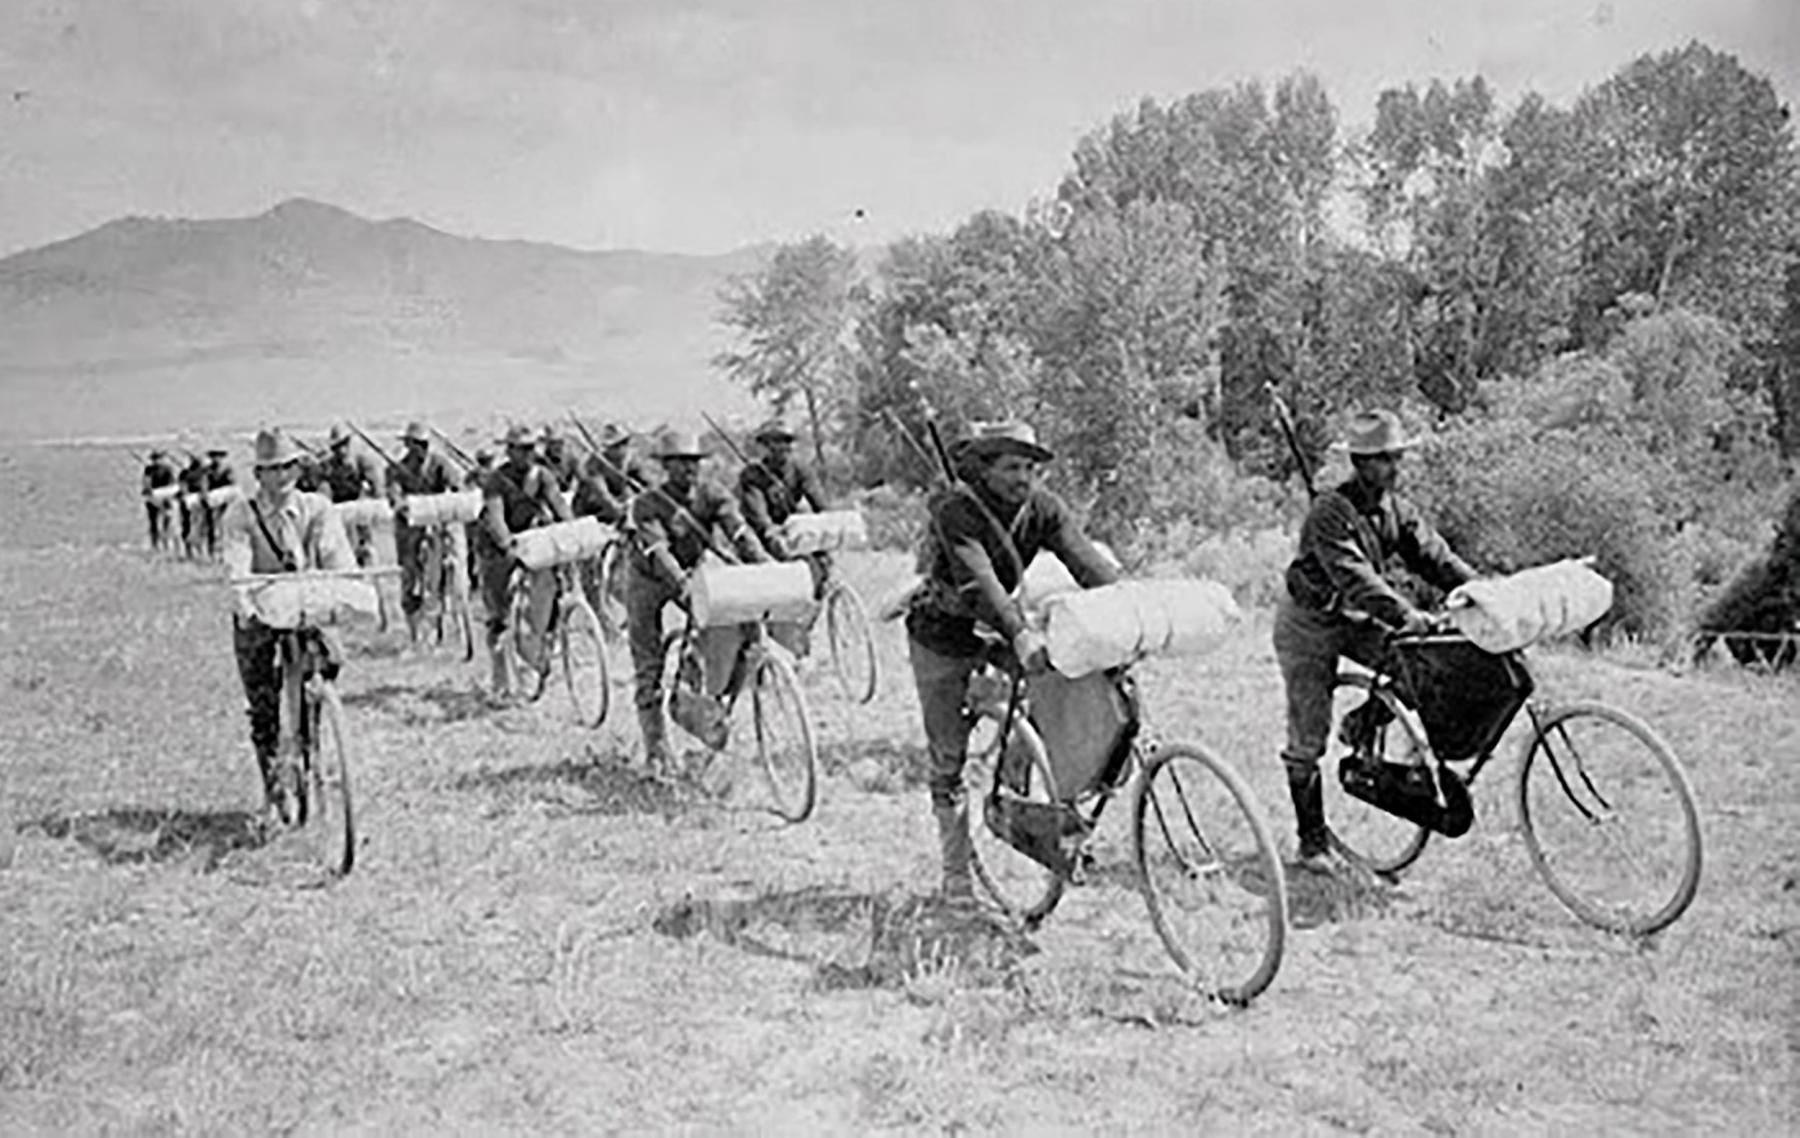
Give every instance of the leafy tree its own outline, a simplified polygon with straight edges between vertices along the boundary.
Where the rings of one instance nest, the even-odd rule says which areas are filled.
[[[719,354],[713,362],[755,394],[770,399],[777,412],[784,412],[796,398],[805,405],[818,462],[824,467],[824,436],[835,431],[845,401],[853,323],[863,297],[857,283],[855,254],[819,235],[803,241],[781,245],[762,271],[730,281],[723,291],[721,321],[737,331],[742,347]]]

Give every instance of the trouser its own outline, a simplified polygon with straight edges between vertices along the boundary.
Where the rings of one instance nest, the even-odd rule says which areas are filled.
[[[220,528],[223,512],[223,507],[214,507],[209,504],[201,507],[203,522],[203,538],[206,555],[210,558],[215,558],[219,555]]]
[[[279,654],[281,632],[257,620],[234,615],[233,648],[240,679],[246,699],[251,738],[266,796],[272,798],[277,786],[276,761],[280,738],[282,693]],[[335,680],[342,658],[341,647],[331,629],[320,628],[308,631],[323,649],[323,675]]]
[[[634,671],[634,702],[641,715],[652,710],[660,717],[662,704],[663,612],[666,605],[678,599],[676,587],[631,563],[626,570],[625,599],[628,641]]]
[[[448,584],[448,574],[466,572],[467,551],[463,548],[464,527],[458,524],[439,527],[435,534],[428,528],[397,523],[395,529],[396,554],[401,572],[401,610],[409,616],[423,612],[436,612],[443,602],[443,590]]]
[[[149,544],[153,550],[161,550],[166,544],[168,528],[168,508],[166,504],[146,501],[145,505]]]
[[[929,760],[927,780],[934,808],[950,810],[961,805],[963,797],[963,771],[973,722],[966,709],[969,679],[982,664],[980,656],[959,657],[940,654],[909,637],[908,650],[926,738]]]
[[[1370,667],[1378,667],[1385,656],[1384,631],[1379,625],[1306,609],[1286,596],[1278,602],[1273,632],[1273,642],[1286,693],[1286,743],[1281,755],[1291,781],[1308,778],[1325,752],[1331,725],[1333,698],[1339,657],[1346,657]]]
[[[497,551],[484,551],[481,561],[482,596],[486,613],[487,640],[490,651],[499,651],[511,629],[510,592],[514,562],[508,555]],[[536,666],[542,662],[542,640],[555,599],[556,579],[554,569],[522,570],[523,586],[527,591],[528,662]]]

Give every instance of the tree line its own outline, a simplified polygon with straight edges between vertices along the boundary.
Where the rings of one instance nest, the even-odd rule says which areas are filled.
[[[1225,462],[1236,474],[1286,479],[1293,464],[1268,412],[1271,386],[1297,410],[1304,451],[1318,458],[1348,408],[1393,405],[1455,437],[1492,421],[1511,433],[1622,432],[1669,456],[1671,475],[1700,495],[1673,508],[1704,515],[1704,489],[1741,477],[1773,478],[1800,450],[1800,197],[1789,113],[1768,81],[1726,53],[1698,43],[1637,59],[1562,106],[1531,92],[1503,108],[1482,78],[1404,84],[1380,92],[1369,129],[1347,138],[1324,86],[1310,73],[1201,91],[1163,104],[1149,98],[1078,139],[1060,186],[1019,215],[979,212],[949,232],[904,238],[867,260],[821,236],[781,246],[761,271],[731,283],[720,316],[737,337],[717,365],[778,405],[802,407],[826,462],[861,483],[924,483],[931,475],[892,424],[917,430],[927,412],[947,426],[1000,413],[1025,415],[1065,457],[1055,474],[1106,533],[1125,534],[1190,510],[1194,467]]]

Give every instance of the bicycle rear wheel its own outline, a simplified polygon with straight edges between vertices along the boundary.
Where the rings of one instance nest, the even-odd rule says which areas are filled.
[[[474,661],[476,642],[471,606],[471,586],[467,567],[462,558],[454,556],[454,545],[448,547],[452,554],[444,560],[444,587],[440,608],[440,620],[448,622],[451,634],[460,644],[464,663]]]
[[[1266,989],[1280,968],[1287,924],[1286,880],[1273,836],[1251,791],[1235,770],[1202,747],[1177,744],[1154,752],[1134,787],[1131,810],[1134,857],[1153,927],[1179,968],[1205,993],[1227,1003],[1244,1004]]]
[[[1366,703],[1370,698],[1392,699],[1385,694],[1372,696],[1369,674],[1347,671],[1340,673],[1334,693],[1331,735],[1327,744],[1339,753],[1327,755],[1320,763],[1327,817],[1336,846],[1343,855],[1391,881],[1420,858],[1430,838],[1430,831],[1416,823],[1384,811],[1343,791],[1340,766],[1357,761],[1338,737],[1345,715]],[[1398,716],[1376,731],[1371,758],[1375,761],[1399,763],[1424,761],[1428,755],[1428,743],[1415,737]]]
[[[1008,793],[1029,803],[1048,804],[1054,801],[1054,786],[1044,742],[1020,710],[1003,745],[1000,736],[1005,710],[1002,706],[979,708],[969,742],[963,775],[964,795],[968,810],[973,869],[984,890],[1006,914],[1029,928],[1037,925],[1055,909],[1066,887],[1067,880],[1002,839],[989,822],[990,796],[995,792],[995,764],[1004,762],[1004,782]]]
[[[355,855],[355,831],[353,802],[348,770],[350,748],[341,700],[334,686],[322,683],[310,703],[311,722],[305,736],[302,768],[303,828],[308,842],[321,864],[334,876],[343,877],[353,870]]]
[[[529,648],[533,638],[530,626],[530,588],[521,578],[512,591],[509,602],[510,617],[509,621],[508,648],[513,662],[512,673],[516,687],[531,702],[536,702],[545,692],[552,666],[548,658],[554,643],[547,628],[537,639],[537,656],[533,656]]]
[[[866,608],[857,593],[844,582],[838,581],[825,593],[823,614],[833,669],[845,695],[856,703],[868,703],[875,697],[878,679],[877,660],[873,635]]]
[[[1659,931],[1679,918],[1696,896],[1702,865],[1702,838],[1688,777],[1666,743],[1642,720],[1600,703],[1583,703],[1557,708],[1541,720],[1525,747],[1517,789],[1520,823],[1531,860],[1557,898],[1581,919],[1603,930],[1641,936]]]
[[[751,697],[757,752],[769,780],[776,813],[790,822],[802,822],[812,813],[816,803],[816,748],[806,702],[793,668],[779,654],[763,653],[752,679]]]
[[[610,689],[607,659],[599,619],[584,600],[576,599],[568,603],[560,623],[559,635],[564,677],[577,720],[584,726],[596,729],[604,722],[610,707]]]

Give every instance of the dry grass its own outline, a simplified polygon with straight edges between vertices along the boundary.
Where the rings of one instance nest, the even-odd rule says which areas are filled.
[[[762,808],[756,774],[738,764],[728,798],[636,777],[626,688],[601,731],[574,729],[557,692],[543,706],[493,714],[474,703],[476,668],[398,653],[393,638],[356,630],[346,680],[365,842],[353,877],[326,887],[286,843],[257,844],[243,824],[256,792],[219,596],[194,568],[142,556],[128,466],[91,453],[18,452],[45,489],[1,519],[12,539],[0,561],[0,830],[14,845],[0,895],[0,1119],[24,1132],[782,1130],[1377,1132],[1793,1131],[1800,952],[1800,736],[1793,680],[1709,667],[1676,677],[1641,662],[1546,653],[1539,668],[1547,692],[1609,698],[1654,722],[1687,761],[1702,802],[1709,860],[1700,898],[1685,919],[1647,945],[1595,934],[1565,914],[1528,868],[1510,812],[1511,756],[1482,776],[1474,833],[1433,847],[1395,890],[1319,887],[1295,895],[1302,921],[1275,987],[1246,1011],[1199,1002],[1172,975],[1126,873],[1104,872],[1027,939],[988,920],[953,920],[928,901],[936,851],[918,774],[918,730],[897,629],[880,626],[884,690],[871,708],[847,708],[818,673],[809,681],[828,771],[818,816],[790,828]],[[1214,657],[1146,666],[1141,679],[1158,734],[1205,739],[1249,776],[1285,842],[1289,821],[1276,753],[1280,694],[1264,621]],[[905,570],[904,556],[851,562],[868,594]],[[1124,811],[1113,809],[1100,828],[1103,863],[1125,861]]]

